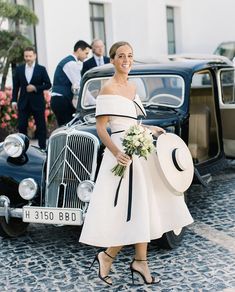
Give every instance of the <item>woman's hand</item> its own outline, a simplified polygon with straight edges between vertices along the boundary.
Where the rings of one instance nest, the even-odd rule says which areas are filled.
[[[124,152],[118,151],[116,155],[115,156],[117,160],[118,164],[125,166],[128,166],[126,165],[130,162],[131,158],[126,154]]]
[[[157,137],[162,134],[165,134],[166,133],[165,129],[162,128],[157,126],[149,126],[149,128],[152,132],[153,135]]]

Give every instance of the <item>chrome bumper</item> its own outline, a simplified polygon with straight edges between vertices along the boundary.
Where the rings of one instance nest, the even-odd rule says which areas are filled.
[[[70,216],[74,215],[77,219],[76,218],[76,222],[66,222],[68,218],[69,217],[63,219],[60,218],[60,223],[56,222],[53,221],[53,219],[49,220],[48,221],[42,218],[34,218],[38,220],[26,218],[30,214],[26,215],[25,212],[31,213],[30,212],[30,210],[39,209],[41,210],[40,214],[44,212],[46,217],[46,214],[48,218],[48,212],[50,211],[51,215],[54,210],[56,211],[59,210],[58,208],[36,207],[30,207],[29,205],[25,206],[22,208],[11,208],[10,205],[10,200],[7,196],[3,195],[1,196],[0,197],[0,217],[4,217],[6,221],[6,223],[9,223],[9,219],[13,217],[16,218],[21,218],[24,222],[41,223],[69,225],[82,225],[85,217],[88,204],[85,204],[86,208],[84,210],[80,209],[76,209],[75,211],[77,215],[71,214]],[[60,215],[61,216],[66,213],[72,212],[73,214],[73,209],[69,208],[70,209],[60,209]],[[50,209],[49,211],[47,210]],[[65,223],[70,223],[68,224]],[[71,218],[74,221],[73,219]]]
[[[0,216],[4,216],[7,223],[9,222],[9,218],[12,217],[18,218],[22,218],[23,214],[23,212],[22,208],[10,208],[10,201],[8,197],[3,195],[1,196],[0,197]]]

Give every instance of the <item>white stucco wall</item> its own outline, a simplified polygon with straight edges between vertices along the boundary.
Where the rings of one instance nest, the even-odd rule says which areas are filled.
[[[80,38],[90,43],[90,30],[89,7],[89,2],[85,0],[58,0],[54,1],[42,0],[35,1],[35,11],[39,18],[39,24],[36,28],[38,55],[39,62],[47,67],[50,77],[52,78],[57,63],[64,57],[73,52],[73,46]]]
[[[199,0],[195,1],[191,0],[184,0],[182,7],[182,38],[183,42],[182,49],[183,52],[212,53],[219,43],[223,41],[235,41],[235,32],[233,22],[234,24],[235,0]]]
[[[120,0],[118,1],[113,1],[113,10],[114,16],[113,20],[114,24],[114,28],[113,32],[114,36],[114,41],[123,40],[129,41],[132,44],[135,51],[135,58],[138,59],[152,58],[166,53],[167,48],[166,25],[166,17],[164,1],[146,0],[136,0],[134,1]]]
[[[132,1],[121,0],[117,1],[113,1],[113,41],[124,40],[130,42],[134,49],[136,59],[141,59],[147,56],[149,57],[157,53],[158,54],[164,51],[164,46],[162,41],[160,45],[156,41],[161,38],[162,30],[160,25],[161,19],[160,20],[161,14],[159,10],[157,1],[151,0],[138,0]],[[151,16],[156,15],[153,17]]]

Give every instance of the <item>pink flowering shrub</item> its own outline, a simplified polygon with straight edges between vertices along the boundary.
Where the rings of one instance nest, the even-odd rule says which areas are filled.
[[[7,87],[6,86],[5,91],[0,91],[0,130],[2,129],[8,134],[14,133],[19,131],[18,130],[17,126],[18,124],[18,116],[16,111],[14,111],[11,105],[12,94],[12,90],[11,87]],[[50,101],[51,97],[49,91],[45,91],[44,94],[46,104],[45,115],[46,122],[49,135],[56,127],[56,120],[54,115],[50,108]],[[35,121],[34,120],[31,116],[28,122],[28,130],[29,136],[32,136],[32,133],[34,133],[36,129]]]
[[[17,132],[17,128],[18,118],[17,112],[13,110],[11,105],[12,91],[10,87],[6,87],[5,90],[6,91],[0,91],[0,128],[6,130],[9,134],[12,133]]]
[[[50,107],[50,103],[51,97],[50,93],[47,89],[47,91],[44,91],[44,96],[46,104],[45,111],[45,116],[47,127],[48,134],[50,134],[57,126],[57,124],[55,116]]]

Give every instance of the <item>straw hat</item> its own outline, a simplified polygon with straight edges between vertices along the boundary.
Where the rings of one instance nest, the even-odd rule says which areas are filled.
[[[180,137],[175,134],[169,133],[165,133],[167,134],[162,134],[158,137],[156,147],[157,151],[157,155],[161,171],[167,182],[176,192],[182,193],[188,189],[192,182],[193,177],[194,173],[194,167],[190,151],[185,143]]]

